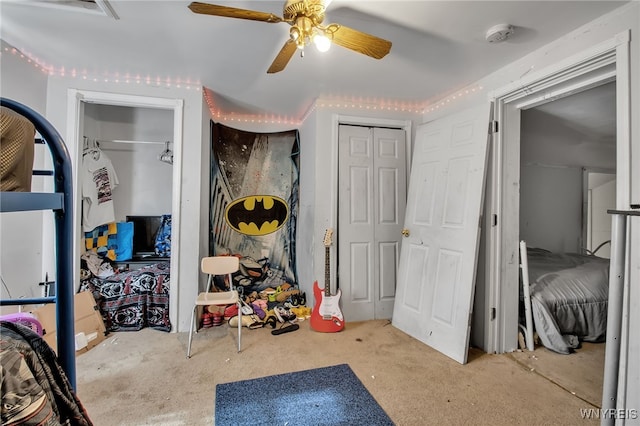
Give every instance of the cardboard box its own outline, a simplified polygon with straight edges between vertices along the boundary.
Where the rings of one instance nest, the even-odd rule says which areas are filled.
[[[74,298],[74,320],[76,351],[76,355],[87,351],[105,340],[106,329],[98,307],[92,294],[89,291],[77,293]],[[44,334],[43,339],[57,352],[56,313],[56,304],[48,304],[37,309],[32,312],[42,324]]]

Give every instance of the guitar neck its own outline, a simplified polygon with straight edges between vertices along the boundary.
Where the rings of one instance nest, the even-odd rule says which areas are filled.
[[[330,296],[330,259],[330,248],[329,246],[325,246],[325,289],[324,287],[325,296]]]

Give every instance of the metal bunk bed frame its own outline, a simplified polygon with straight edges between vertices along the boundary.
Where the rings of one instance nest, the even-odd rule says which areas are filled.
[[[57,345],[59,362],[74,389],[76,389],[74,311],[73,262],[73,189],[71,160],[65,142],[55,128],[41,115],[25,105],[6,98],[0,98],[0,105],[11,109],[30,120],[50,150],[53,162],[54,192],[50,193],[15,192],[0,192],[0,212],[10,212],[44,210],[53,210],[55,218],[55,245],[56,265],[55,296],[49,297],[0,300],[0,306],[51,303],[56,303]]]

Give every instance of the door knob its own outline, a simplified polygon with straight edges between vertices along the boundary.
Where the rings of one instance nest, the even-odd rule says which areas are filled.
[[[410,234],[409,230],[405,228],[403,228],[401,232],[404,237],[408,237]]]

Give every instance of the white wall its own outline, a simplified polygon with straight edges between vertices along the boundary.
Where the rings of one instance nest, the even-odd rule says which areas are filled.
[[[110,143],[101,143],[101,150],[110,158],[120,184],[113,191],[114,208],[116,221],[124,221],[127,215],[153,215],[172,214],[172,165],[159,161],[157,157],[165,148],[161,145]]]
[[[520,228],[520,239],[526,241],[529,247],[538,247],[557,252],[579,252],[587,246],[582,235],[583,225],[583,168],[615,170],[616,154],[615,141],[602,141],[567,126],[566,123],[535,109],[529,109],[521,112]],[[567,97],[562,102],[567,103],[572,97]]]
[[[14,100],[20,102],[43,115],[45,114],[46,100],[47,75],[20,57],[20,53],[11,53],[12,47],[3,41],[0,44],[2,52],[0,64],[1,77],[0,80],[0,93],[2,97]],[[9,52],[5,51],[8,46]]]
[[[113,196],[116,221],[124,221],[127,215],[153,215],[172,214],[172,192],[173,166],[160,161],[158,157],[165,149],[166,145],[162,141],[173,141],[173,111],[165,109],[88,104],[85,107],[85,131],[84,136],[101,141],[100,148],[110,158],[120,184],[113,190]],[[112,140],[141,141],[141,143],[108,142]],[[145,143],[156,141],[161,144]]]
[[[521,116],[521,158],[523,163],[562,166],[584,167],[589,168],[615,170],[616,166],[616,146],[615,141],[602,141],[570,128],[563,122],[539,111],[533,109],[522,111]],[[577,104],[572,108],[581,108]],[[615,114],[615,111],[606,113]]]
[[[297,254],[297,271],[300,288],[306,294],[308,307],[314,304],[312,288],[314,280],[322,277],[315,273],[314,264],[320,260],[318,254],[322,252],[314,242],[321,242],[322,236],[317,236],[315,227],[317,211],[323,208],[316,204],[316,195],[321,186],[328,187],[326,179],[316,179],[316,171],[318,167],[327,171],[327,167],[318,166],[317,157],[317,151],[320,139],[316,139],[317,127],[317,114],[312,114],[300,128],[300,170],[299,193],[299,216],[297,232]]]
[[[209,256],[209,221],[211,161],[210,154],[211,135],[210,128],[211,113],[204,97],[201,97],[201,112],[200,131],[202,135],[202,142],[200,145],[200,161],[199,166],[202,172],[200,178],[201,194],[199,202],[199,210],[204,213],[199,216],[199,227],[202,231],[198,247],[202,256]],[[206,281],[204,275],[199,272],[199,281],[197,286],[198,292],[206,290]],[[180,253],[172,253],[172,257],[180,256]]]
[[[44,280],[46,272],[52,280],[55,273],[55,267],[50,261],[53,244],[43,244],[43,232],[48,233],[53,224],[53,212],[24,212],[2,213],[0,217],[0,276],[2,280],[0,291],[2,298],[18,299],[28,297],[40,297],[42,288],[37,283]],[[43,115],[45,110],[47,79],[46,75],[22,59],[19,55],[4,50],[6,44],[2,41],[2,57],[0,63],[0,95],[23,104]],[[36,145],[34,169],[50,169],[49,152],[44,145]],[[41,192],[51,177],[33,177],[32,182],[32,191]],[[15,308],[4,307],[2,311],[10,311]]]
[[[555,252],[579,252],[582,245],[581,240],[582,195],[583,185],[582,169],[573,167],[558,167],[528,166],[521,167],[520,194],[520,239],[526,241],[528,247],[542,248]]]
[[[173,137],[173,111],[168,109],[91,104],[87,104],[85,108],[85,117],[92,117],[95,122],[95,136],[106,139],[153,141],[171,141]]]

